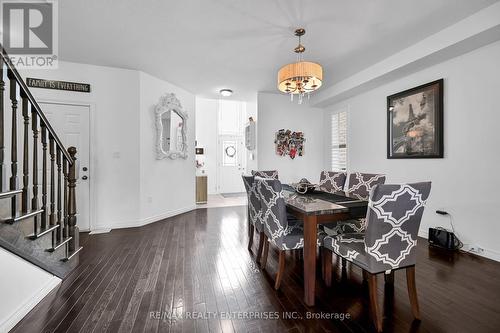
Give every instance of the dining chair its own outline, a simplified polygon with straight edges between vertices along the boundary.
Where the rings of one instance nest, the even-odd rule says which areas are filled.
[[[321,171],[320,176],[319,189],[324,192],[333,193],[344,191],[344,186],[346,181],[347,175],[345,172],[327,171]]]
[[[263,170],[265,171],[252,170],[251,172],[253,176],[261,177],[262,178],[266,178],[279,179],[278,176],[278,171],[276,170]]]
[[[361,200],[368,200],[370,193],[371,189],[376,185],[385,183],[386,176],[381,174],[373,174],[356,172],[350,174],[349,177],[348,186],[346,192],[351,195]]]
[[[259,243],[256,261],[259,262],[261,256],[264,243],[266,239],[264,232],[264,227],[262,219],[262,211],[261,206],[260,197],[257,191],[257,184],[254,176],[250,176],[242,175],[243,181],[247,195],[248,200],[247,211],[247,215],[249,231],[249,237],[248,250],[250,251],[253,243],[254,233],[255,229],[259,234]]]
[[[372,174],[356,172],[349,175],[349,180],[346,192],[349,195],[362,200],[368,200],[370,192],[374,186],[384,184],[387,176],[380,174]],[[337,233],[345,233],[364,232],[366,228],[366,218],[359,218],[343,221],[337,224],[336,228]]]
[[[275,281],[275,290],[279,289],[285,266],[285,251],[302,249],[304,244],[303,223],[289,221],[287,214],[282,185],[279,180],[273,179],[256,177],[257,187],[257,191],[260,197],[262,212],[262,218],[264,225],[264,233],[268,241],[265,242],[261,262],[261,267],[265,268],[270,243],[278,249],[279,253],[278,266],[278,270]]]
[[[350,174],[348,183],[345,191],[347,195],[363,200],[368,200],[371,189],[376,185],[384,184],[386,179],[385,175],[355,172]],[[322,233],[320,237],[321,238],[327,235],[333,236],[338,234],[349,233],[364,232],[366,228],[366,218],[356,218],[338,222],[332,227],[326,225],[322,227]],[[345,267],[345,260],[342,260],[342,266]]]
[[[419,308],[415,280],[416,250],[418,232],[427,198],[429,197],[432,182],[421,182],[410,184],[399,184],[376,185],[370,194],[367,215],[367,227],[365,233],[348,233],[324,237],[322,246],[325,251],[323,266],[325,270],[324,276],[326,280],[326,285],[330,285],[332,265],[332,252],[362,269],[363,275],[368,281],[371,312],[374,324],[378,332],[382,332],[382,318],[379,312],[377,293],[377,274],[384,273],[392,280],[393,271],[401,269],[406,269],[407,286],[412,312],[416,319],[420,318]]]

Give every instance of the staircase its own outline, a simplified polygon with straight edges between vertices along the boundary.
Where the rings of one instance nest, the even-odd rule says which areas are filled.
[[[18,72],[8,60],[8,55],[0,43],[0,168],[0,246],[51,273],[62,278],[78,264],[78,253],[82,249],[79,245],[79,230],[77,226],[76,197],[77,162],[75,157],[77,152],[75,147],[65,148]]]

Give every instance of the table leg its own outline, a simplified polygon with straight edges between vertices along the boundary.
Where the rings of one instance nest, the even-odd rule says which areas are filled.
[[[316,271],[316,260],[317,238],[317,216],[313,215],[306,215],[304,219],[304,279],[305,303],[309,306],[314,306],[315,302],[315,293]]]

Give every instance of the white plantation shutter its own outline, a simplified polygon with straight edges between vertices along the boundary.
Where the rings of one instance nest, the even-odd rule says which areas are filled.
[[[331,135],[332,133],[331,142],[331,171],[345,171],[347,168],[347,111],[342,112],[336,113],[331,115]]]

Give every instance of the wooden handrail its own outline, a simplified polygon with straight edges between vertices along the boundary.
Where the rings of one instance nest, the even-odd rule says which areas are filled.
[[[76,188],[77,178],[76,147],[66,149],[14,65],[9,60],[9,56],[0,43],[0,103],[0,168],[4,163],[4,136],[5,124],[4,119],[5,103],[12,113],[10,159],[11,175],[9,179],[9,192],[3,192],[3,187],[0,179],[0,194],[11,198],[11,218],[6,222],[13,223],[29,218],[33,218],[33,233],[28,237],[33,240],[50,233],[52,237],[52,246],[47,251],[52,252],[64,245],[66,250],[65,258],[60,260],[68,261],[80,251],[79,240],[79,229],[77,225]],[[22,139],[22,190],[18,190],[18,134],[21,130],[23,134]],[[33,173],[31,206],[29,203],[30,171],[30,139],[31,133],[33,137],[32,162]],[[39,209],[38,184],[39,166],[41,161],[42,174],[41,190],[41,209]],[[4,99],[5,83],[3,73],[5,62],[7,82],[10,86],[8,100]],[[21,194],[21,213],[18,208],[18,198],[15,194]],[[20,130],[18,125],[21,115],[23,121]],[[38,156],[40,142],[42,157]],[[18,114],[22,107],[22,115]]]
[[[61,150],[70,165],[72,165],[74,161],[50,124],[48,120],[38,104],[24,81],[21,76],[16,69],[12,64],[9,59],[10,58],[0,42],[0,52],[3,60],[9,70],[11,71],[20,87],[22,92],[25,94],[32,106],[36,111],[40,119],[41,124],[44,124],[48,132],[54,139],[57,145]]]

